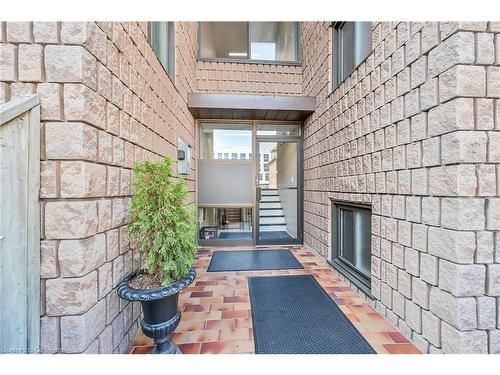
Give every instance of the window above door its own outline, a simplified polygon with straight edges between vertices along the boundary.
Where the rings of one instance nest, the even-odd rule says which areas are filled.
[[[226,60],[240,62],[277,63],[286,64],[299,64],[298,29],[298,22],[199,22],[199,59],[206,60]]]

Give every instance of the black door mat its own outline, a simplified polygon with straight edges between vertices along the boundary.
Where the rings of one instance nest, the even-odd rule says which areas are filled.
[[[337,305],[311,275],[302,275],[300,276],[274,276],[248,277],[251,306],[255,348],[256,354],[371,354],[376,353],[373,349]]]
[[[260,231],[259,234],[260,240],[267,240],[265,241],[272,240],[291,240],[295,239],[291,236],[285,231]]]
[[[251,239],[254,237],[253,236],[252,232],[220,232],[218,238],[221,239]]]
[[[240,271],[263,270],[298,269],[303,268],[299,261],[294,257],[290,250],[239,250],[235,251],[214,251],[211,261],[208,268],[208,272]]]

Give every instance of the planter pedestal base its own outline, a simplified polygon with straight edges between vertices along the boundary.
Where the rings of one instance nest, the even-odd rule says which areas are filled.
[[[155,348],[151,352],[151,354],[183,354],[180,350],[176,345],[171,339],[171,335],[179,324],[181,314],[179,310],[170,320],[159,324],[149,324],[142,320],[141,327],[145,335],[153,339],[155,343]]]

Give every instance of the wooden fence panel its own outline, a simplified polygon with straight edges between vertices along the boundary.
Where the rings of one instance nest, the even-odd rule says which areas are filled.
[[[37,95],[27,98],[17,98],[0,106],[0,302],[0,353],[38,352],[40,336],[40,208],[39,197],[40,175],[40,114],[39,99]]]

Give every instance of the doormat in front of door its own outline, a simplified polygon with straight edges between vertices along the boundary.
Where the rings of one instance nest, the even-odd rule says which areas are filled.
[[[248,277],[251,306],[255,349],[256,354],[371,354],[376,353],[373,349],[331,298],[311,275],[302,275],[298,276],[276,276]]]
[[[271,270],[294,269],[302,269],[303,267],[300,263],[294,256],[290,250],[238,250],[234,251],[214,251],[210,264],[208,268],[208,272],[250,271],[255,270]]]

